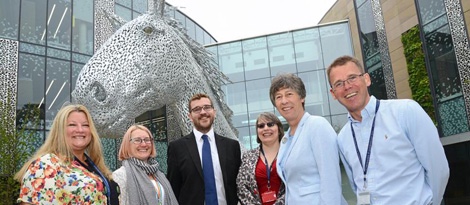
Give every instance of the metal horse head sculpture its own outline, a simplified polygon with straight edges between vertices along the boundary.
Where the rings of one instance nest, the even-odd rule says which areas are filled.
[[[236,132],[229,120],[233,113],[223,101],[223,92],[220,87],[226,77],[218,68],[210,54],[205,48],[188,37],[183,28],[181,28],[175,20],[164,16],[163,10],[164,2],[159,0],[149,12],[127,23],[118,17],[112,16],[117,23],[124,23],[98,50],[80,72],[75,89],[72,93],[72,101],[86,106],[90,109],[97,128],[102,136],[112,138],[121,137],[135,118],[149,110],[155,110],[167,105],[173,112],[182,134],[186,134],[193,130],[188,115],[189,111],[188,102],[192,95],[198,93],[204,93],[210,96],[217,111],[214,127],[216,132],[230,138],[237,139]]]

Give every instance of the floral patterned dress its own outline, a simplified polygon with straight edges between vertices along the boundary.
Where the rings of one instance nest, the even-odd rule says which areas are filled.
[[[17,202],[25,202],[35,204],[106,204],[106,197],[101,179],[81,166],[78,162],[74,162],[68,166],[63,164],[57,155],[53,154],[46,154],[32,162],[28,169],[23,177],[22,184]]]

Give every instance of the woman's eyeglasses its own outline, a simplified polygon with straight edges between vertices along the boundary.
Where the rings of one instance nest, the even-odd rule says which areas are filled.
[[[135,144],[141,144],[143,142],[146,144],[151,144],[152,140],[152,138],[142,138],[144,139],[140,138],[132,138],[129,140]]]
[[[256,128],[263,129],[265,126],[266,124],[268,127],[272,127],[276,124],[273,122],[269,122],[267,123],[262,123],[255,125],[258,127]]]

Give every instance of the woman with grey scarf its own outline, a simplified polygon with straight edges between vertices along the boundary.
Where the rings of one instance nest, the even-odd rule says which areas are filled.
[[[139,204],[146,205],[178,205],[178,204],[169,182],[163,173],[159,171],[157,161],[155,160],[156,152],[154,141],[151,133],[145,126],[139,125],[133,125],[128,129],[123,138],[119,153],[119,160],[123,162],[120,168],[113,172],[113,179],[117,182],[120,187],[121,191],[119,200],[121,205]]]

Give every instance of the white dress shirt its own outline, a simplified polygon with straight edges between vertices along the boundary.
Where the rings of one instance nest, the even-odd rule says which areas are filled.
[[[213,128],[211,128],[211,130],[207,133],[202,133],[195,129],[193,129],[194,134],[195,136],[199,154],[201,165],[202,167],[202,150],[203,142],[202,135],[204,134],[208,136],[209,142],[211,149],[211,154],[213,165],[217,193],[218,203],[220,205],[225,205],[227,204],[226,200],[224,184],[223,177],[220,165],[216,142],[215,143],[215,138]]]
[[[436,205],[441,204],[442,199],[449,175],[449,169],[447,160],[435,126],[429,117],[419,105],[414,101],[406,99],[396,100],[380,100],[380,106],[376,115],[375,111],[377,99],[372,95],[365,109],[361,111],[362,121],[354,120],[349,114],[349,121],[338,134],[338,144],[344,166],[354,192],[364,191],[364,175],[361,163],[364,164],[371,132],[372,123],[375,115],[376,119],[369,164],[367,172],[367,189],[370,193],[371,204],[376,205],[401,204],[414,205],[432,204]],[[351,130],[351,122],[355,133],[362,161],[359,160]]]

